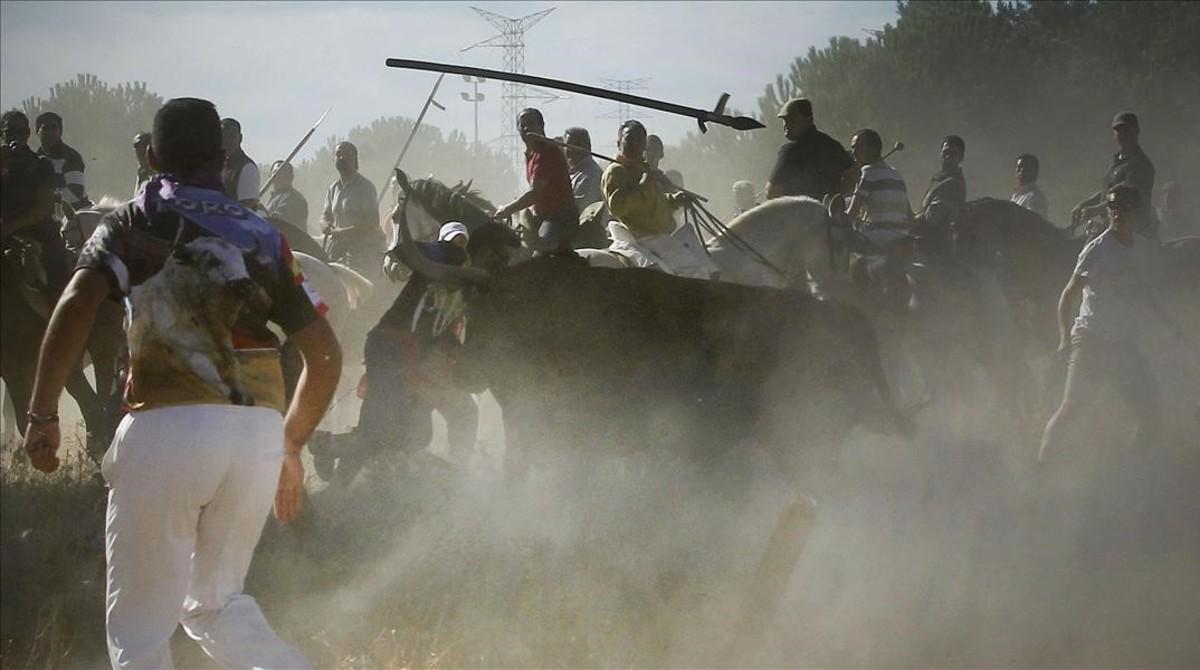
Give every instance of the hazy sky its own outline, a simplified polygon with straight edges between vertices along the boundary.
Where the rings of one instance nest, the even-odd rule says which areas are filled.
[[[7,109],[34,95],[46,96],[50,86],[87,71],[111,83],[139,80],[164,97],[197,96],[213,100],[222,114],[242,121],[248,154],[262,163],[284,155],[328,105],[334,110],[301,157],[309,154],[328,137],[385,115],[416,116],[437,75],[385,68],[385,57],[401,57],[502,68],[502,50],[486,47],[459,54],[461,47],[489,38],[498,31],[470,9],[471,4],[511,18],[558,7],[526,34],[526,72],[601,86],[601,79],[647,78],[639,94],[709,109],[723,91],[731,94],[730,106],[752,111],[767,82],[786,70],[795,57],[839,34],[856,37],[895,19],[895,3],[889,2],[688,2],[431,3],[9,2],[0,3],[0,105]],[[579,96],[542,105],[551,133],[575,124],[590,128],[596,148],[612,147],[616,121],[599,117],[616,109],[614,104]],[[456,128],[473,135],[472,105],[459,98],[468,87],[459,76],[447,76],[437,99],[447,110],[431,109],[427,120],[445,130]],[[487,99],[479,108],[480,141],[487,142],[500,136],[500,84],[492,81],[480,86]],[[647,111],[634,113],[670,143],[695,127],[694,121]],[[70,143],[70,118],[66,118],[66,136]]]

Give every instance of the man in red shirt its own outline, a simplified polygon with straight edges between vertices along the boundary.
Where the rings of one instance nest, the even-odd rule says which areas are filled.
[[[559,147],[545,140],[545,124],[541,113],[537,109],[527,108],[518,115],[518,131],[525,145],[526,175],[531,188],[515,200],[496,211],[496,218],[503,219],[523,210],[529,210],[522,225],[531,233],[525,242],[537,253],[548,253],[569,250],[571,240],[579,226],[579,217],[572,190],[567,162],[563,153]]]

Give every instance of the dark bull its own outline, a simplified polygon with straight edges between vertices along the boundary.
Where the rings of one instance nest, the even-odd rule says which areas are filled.
[[[503,409],[508,444],[506,470],[517,475],[536,459],[530,448],[553,444],[559,458],[563,449],[663,448],[683,450],[704,460],[721,458],[729,446],[748,443],[766,447],[783,465],[794,467],[816,447],[837,445],[857,423],[882,432],[908,434],[909,420],[895,405],[881,365],[873,328],[854,307],[816,300],[799,292],[684,279],[648,270],[592,268],[576,256],[542,257],[489,273],[477,268],[440,265],[418,252],[408,229],[403,202],[394,214],[402,240],[399,251],[414,272],[436,281],[463,287],[467,305],[466,339],[457,361],[457,379],[472,390],[490,389]],[[408,181],[398,172],[402,189]]]

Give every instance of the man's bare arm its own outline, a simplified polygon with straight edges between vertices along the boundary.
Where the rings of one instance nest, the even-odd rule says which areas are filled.
[[[1070,325],[1078,300],[1087,281],[1085,277],[1073,274],[1070,280],[1061,293],[1057,311],[1057,317],[1059,333],[1059,350],[1062,354],[1068,348]]]
[[[496,218],[503,218],[511,214],[529,207],[533,205],[539,198],[546,187],[546,179],[538,179],[533,182],[530,189],[523,194],[517,199],[502,208],[496,212]]]
[[[320,317],[289,337],[295,343],[305,363],[284,422],[285,441],[288,451],[298,453],[322,419],[336,389],[340,377],[342,365],[341,348],[328,322]]]
[[[293,399],[284,422],[284,455],[275,497],[275,517],[284,524],[295,519],[301,510],[304,493],[304,467],[300,457],[300,452],[325,413],[336,388],[341,371],[341,351],[333,331],[325,319],[319,318],[290,336],[292,341],[297,345],[304,363]]]

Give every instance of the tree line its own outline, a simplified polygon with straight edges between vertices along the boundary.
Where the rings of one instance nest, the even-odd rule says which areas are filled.
[[[1198,146],[1196,116],[1200,103],[1200,12],[1189,2],[992,2],[976,0],[965,2],[899,1],[897,20],[861,39],[835,36],[824,48],[812,48],[766,86],[755,113],[769,128],[744,134],[717,126],[704,135],[693,133],[668,151],[664,165],[683,169],[688,187],[714,197],[718,213],[732,210],[731,184],[747,178],[762,188],[783,138],[777,110],[793,94],[812,99],[817,126],[847,146],[854,131],[868,126],[882,133],[886,149],[899,139],[907,148],[888,159],[906,179],[915,206],[939,162],[940,140],[949,133],[963,136],[968,146],[964,165],[970,197],[1007,197],[1014,183],[1013,167],[1017,154],[1030,151],[1041,158],[1041,183],[1049,198],[1051,219],[1063,225],[1073,204],[1097,189],[1115,147],[1110,130],[1111,118],[1119,111],[1134,110],[1141,119],[1142,145],[1157,167],[1157,186],[1171,180],[1183,183],[1185,193],[1196,193],[1196,171],[1187,166]]]

